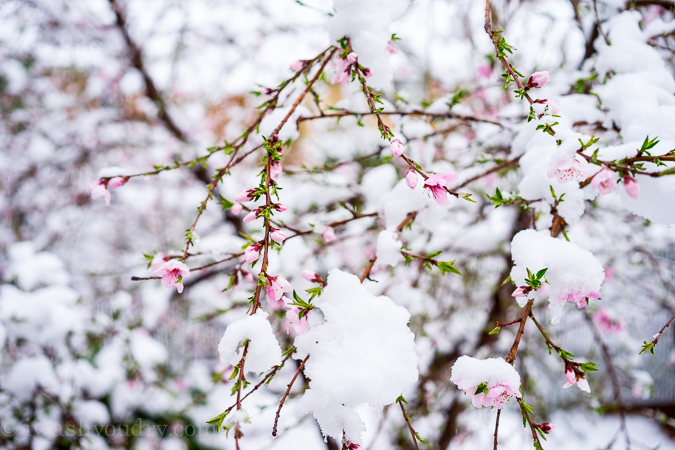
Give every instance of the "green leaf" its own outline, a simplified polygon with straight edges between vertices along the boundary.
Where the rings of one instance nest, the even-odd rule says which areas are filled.
[[[454,267],[453,265],[455,261],[450,261],[452,262],[438,262],[437,265],[441,272],[443,276],[447,273],[453,273],[462,276],[461,272]]]
[[[580,364],[580,368],[586,372],[598,371],[598,365],[592,362],[586,362],[588,363],[584,363]]]
[[[655,347],[653,342],[648,341],[644,341],[644,343],[640,352],[640,354],[644,353],[644,352],[648,351],[652,354],[655,354]]]
[[[537,272],[536,277],[537,280],[541,280],[543,276],[544,276],[548,269],[549,268],[545,268]]]
[[[501,286],[502,286],[511,281],[511,277],[510,276],[506,278],[501,284]]]
[[[500,330],[500,326],[496,327],[487,334],[491,335],[498,334]]]
[[[408,404],[408,403],[402,395],[400,395],[396,400],[397,403],[402,402],[406,404]]]

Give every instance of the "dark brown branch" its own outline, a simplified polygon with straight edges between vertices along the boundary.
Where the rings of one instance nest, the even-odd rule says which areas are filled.
[[[303,368],[304,368],[305,364],[309,358],[309,355],[304,358],[304,359],[299,366],[295,374],[290,382],[287,386],[287,389],[284,394],[281,400],[278,408],[276,413],[274,425],[273,427],[272,436],[277,436],[277,428],[281,410],[288,396],[293,385]]]
[[[510,351],[506,359],[509,364],[514,365],[516,360],[516,356],[518,349],[524,330],[526,322],[530,314],[531,310],[534,300],[529,300],[523,309],[523,313],[520,321],[520,325],[517,332],[514,342]]]
[[[497,413],[495,426],[494,435],[494,439],[493,450],[497,450],[498,446],[498,433],[499,421],[501,412],[501,408],[499,408]]]
[[[446,113],[442,113],[428,112],[420,110],[406,111],[384,111],[377,113],[373,111],[365,112],[346,111],[342,111],[329,113],[322,113],[321,115],[300,117],[296,122],[309,121],[318,119],[351,116],[360,116],[377,115],[375,114],[384,115],[413,116],[424,116],[436,119],[453,119],[476,122],[489,123],[503,127],[504,125],[500,122],[493,119],[471,116],[462,115],[450,112]]]
[[[126,19],[122,5],[115,0],[108,0],[116,18],[116,26],[120,31],[127,46],[132,65],[140,72],[145,84],[146,92],[146,96],[155,103],[158,109],[158,117],[165,125],[168,130],[178,139],[187,143],[187,139],[183,131],[179,129],[172,117],[167,110],[164,100],[155,85],[145,66],[141,49],[133,40],[129,34]]]

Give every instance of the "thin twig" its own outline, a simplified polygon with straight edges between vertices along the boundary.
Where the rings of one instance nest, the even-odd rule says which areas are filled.
[[[417,440],[417,434],[412,425],[411,421],[403,404],[402,398],[399,397],[398,402],[400,406],[405,420],[408,426],[413,442],[415,446],[416,450],[420,450],[419,447]]]
[[[277,435],[277,428],[281,410],[286,400],[295,381],[299,375],[306,363],[309,358],[308,354],[301,363],[298,368],[290,383],[287,385],[287,389],[282,398],[279,405],[277,410],[274,424],[272,433],[272,437]]]

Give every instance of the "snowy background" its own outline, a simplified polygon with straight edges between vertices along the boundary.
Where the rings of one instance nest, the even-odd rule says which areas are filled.
[[[0,448],[235,449],[234,430],[217,432],[205,423],[236,402],[231,377],[242,340],[262,342],[248,379],[253,387],[293,344],[299,349],[267,386],[254,392],[223,424],[228,428],[241,421],[241,449],[337,448],[342,430],[366,449],[415,448],[396,399],[403,394],[413,426],[430,449],[492,449],[495,410],[477,409],[449,378],[459,356],[507,357],[518,325],[488,335],[495,325],[520,319],[521,308],[510,294],[526,280],[526,269],[549,269],[547,291],[534,292],[534,314],[558,346],[601,367],[588,375],[592,393],[563,388],[565,367],[530,321],[525,329],[515,366],[536,421],[555,424],[544,449],[600,448],[675,449],[675,329],[667,329],[653,354],[638,354],[675,312],[675,176],[637,176],[641,196],[633,200],[621,182],[606,196],[593,184],[565,183],[547,174],[593,136],[600,139],[584,153],[609,162],[634,157],[646,138],[660,140],[649,152],[664,162],[645,161],[644,171],[670,170],[675,146],[675,21],[672,2],[641,0],[492,2],[492,24],[516,50],[508,58],[526,78],[535,71],[550,71],[550,81],[532,96],[560,99],[560,113],[527,123],[529,106],[504,87],[503,68],[484,29],[485,3],[466,0],[256,0],[5,0],[0,3],[0,280]],[[132,281],[131,277],[153,277],[149,264],[157,253],[182,257],[186,236],[215,172],[231,161],[228,153],[214,148],[236,140],[256,119],[265,91],[292,77],[291,63],[312,59],[347,34],[361,64],[373,72],[367,84],[381,94],[385,113],[423,111],[419,114],[382,116],[410,157],[428,172],[460,174],[448,187],[472,195],[473,202],[452,197],[446,206],[426,196],[421,176],[414,190],[406,184],[407,163],[393,156],[377,127],[369,108],[358,80],[335,84],[333,61],[278,135],[285,144],[279,195],[287,210],[274,216],[287,236],[301,233],[270,254],[269,273],[285,278],[301,296],[317,285],[301,277],[303,269],[319,273],[329,283],[309,315],[310,330],[301,335],[284,311],[263,300],[264,313],[245,319],[255,285],[241,270],[259,273],[237,257],[249,237],[263,239],[262,220],[250,222],[217,204],[257,185],[263,154],[255,150],[283,118],[304,87],[303,76],[289,85],[241,151],[247,155],[223,178],[196,227],[188,264],[193,269],[181,295],[156,280]],[[500,449],[531,448],[532,437],[513,398],[501,413]],[[123,187],[111,190],[110,206],[90,196],[90,184],[100,177],[144,173],[205,156],[197,164],[129,180]],[[283,407],[276,439],[270,435],[280,399],[304,356],[313,354]],[[582,308],[554,297],[598,291],[603,299]],[[438,252],[433,261],[452,262],[462,276],[425,267],[421,258]],[[556,121],[556,137],[536,130],[536,124]],[[562,218],[567,236],[550,237],[549,229]],[[227,326],[259,318],[263,323],[241,331]],[[357,282],[373,255],[378,257],[363,285]],[[412,211],[417,213],[410,228],[396,228]],[[498,208],[492,200],[498,189],[507,201]],[[302,120],[322,113],[345,116]]]

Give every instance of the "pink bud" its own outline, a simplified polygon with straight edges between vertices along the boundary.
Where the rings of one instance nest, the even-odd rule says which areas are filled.
[[[236,203],[230,208],[230,212],[234,215],[238,215],[242,212],[243,208],[243,205],[240,203]]]
[[[372,77],[373,75],[370,69],[368,68],[364,68],[363,70],[363,74],[367,77]]]
[[[274,209],[280,212],[286,211],[287,209],[285,206],[280,203],[277,203],[273,204]]]
[[[350,64],[354,64],[357,60],[358,59],[358,55],[356,53],[352,52],[347,55],[347,60]]]
[[[282,231],[277,229],[273,229],[273,230],[270,234],[271,239],[276,242],[279,243],[283,242],[286,238],[286,236]]]
[[[624,187],[628,195],[635,199],[639,196],[640,190],[640,186],[638,181],[634,178],[627,174],[623,178],[624,183]]]
[[[398,53],[398,51],[390,41],[387,46],[387,50],[390,54],[394,54]]]
[[[566,366],[565,371],[565,377],[567,381],[570,385],[574,385],[576,382],[576,376],[573,369],[569,366]]]
[[[264,88],[263,87],[262,92],[265,95],[269,95],[275,92],[277,90],[270,88]]]
[[[418,182],[418,178],[417,174],[413,169],[409,169],[406,174],[406,183],[410,189],[415,189],[415,186],[416,188]]]
[[[402,155],[404,147],[402,143],[399,139],[395,139],[391,142],[390,149],[393,155],[399,157]]]
[[[549,80],[549,71],[543,71],[541,72],[536,72],[531,75],[527,83],[527,88],[540,88],[544,86]]]
[[[512,296],[515,297],[524,297],[528,295],[524,292],[526,287],[522,286],[520,287],[519,287],[513,292]]]
[[[270,174],[272,179],[276,180],[277,179],[281,176],[282,172],[282,166],[279,161],[274,161],[271,165],[270,170]]]
[[[128,177],[112,177],[108,182],[108,188],[118,188],[126,184],[129,179]]]
[[[243,221],[244,223],[248,223],[253,221],[257,219],[259,210],[257,209],[251,211],[244,217]]]
[[[254,196],[255,190],[253,189],[248,189],[242,191],[232,199],[236,202],[247,202],[252,200]]]
[[[301,273],[301,277],[307,280],[307,281],[314,282],[322,283],[324,281],[321,276],[317,273],[312,271],[307,270],[303,270]]]
[[[299,60],[290,65],[289,69],[293,71],[298,71],[304,68],[307,62],[306,60]]]
[[[258,243],[249,246],[245,251],[245,263],[249,263],[258,259],[260,255],[260,251],[262,247],[262,245]]]
[[[323,238],[325,242],[331,242],[336,240],[337,238],[333,228],[331,227],[326,227],[326,228],[322,234],[322,238]]]
[[[550,434],[555,428],[555,426],[549,422],[545,422],[541,424],[540,423],[539,427],[543,433],[548,434]]]

